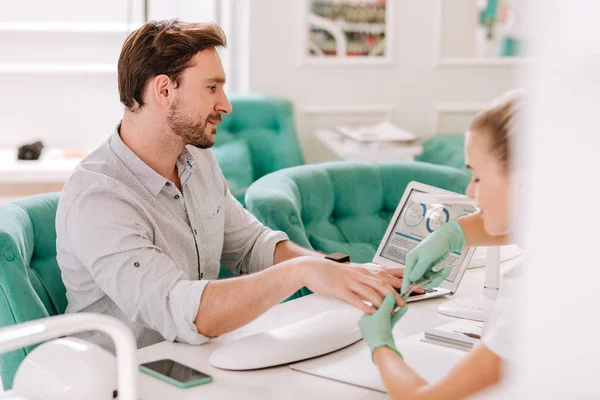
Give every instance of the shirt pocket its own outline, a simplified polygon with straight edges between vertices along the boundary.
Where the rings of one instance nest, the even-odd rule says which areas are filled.
[[[215,205],[207,210],[207,211],[202,217],[202,222],[205,231],[209,237],[217,236],[222,238],[224,230],[224,203],[220,203]]]
[[[210,261],[219,260],[222,251],[224,238],[224,204],[217,205],[217,206],[208,213],[203,216],[202,224],[204,228],[205,236],[206,255],[208,256]]]

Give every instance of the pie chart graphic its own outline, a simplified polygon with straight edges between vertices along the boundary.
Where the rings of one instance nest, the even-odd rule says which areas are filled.
[[[426,212],[426,204],[412,202],[408,207],[404,215],[404,221],[407,226],[412,227],[419,225],[425,218]]]
[[[426,226],[427,230],[431,233],[440,228],[443,224],[447,223],[450,219],[449,211],[445,207],[441,207],[433,210],[430,214],[426,222]]]

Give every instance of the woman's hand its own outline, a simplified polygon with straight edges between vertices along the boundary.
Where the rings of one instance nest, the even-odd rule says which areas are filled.
[[[388,294],[378,310],[372,314],[364,314],[359,321],[359,326],[364,339],[369,346],[372,355],[375,350],[380,347],[386,346],[395,351],[398,355],[402,356],[396,347],[392,334],[392,330],[395,325],[406,312],[408,309],[406,305],[399,309],[392,315],[396,305],[396,297],[392,294]]]
[[[433,268],[445,260],[451,252],[462,250],[465,243],[465,237],[459,224],[455,219],[445,224],[437,230],[429,235],[418,245],[408,253],[406,257],[402,288],[402,294],[413,283],[436,276],[429,284],[422,286],[426,289],[437,287],[450,275],[451,270],[448,266],[438,271]]]

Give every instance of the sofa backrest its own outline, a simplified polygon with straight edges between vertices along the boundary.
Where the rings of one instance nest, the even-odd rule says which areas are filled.
[[[350,254],[355,262],[370,262],[409,181],[417,181],[463,194],[469,181],[469,175],[454,168],[417,162],[360,163],[333,162],[321,164],[306,165],[275,172],[260,179],[251,186],[246,195],[247,207],[260,221],[273,229],[284,231],[292,240],[300,245],[327,253],[340,252]]]
[[[249,146],[252,157],[253,178],[255,180],[271,172],[284,168],[300,165],[304,163],[294,123],[293,105],[287,100],[280,98],[256,94],[248,95],[234,95],[229,98],[232,105],[232,114],[224,115],[222,122],[218,127],[215,147],[240,140],[246,140]]]

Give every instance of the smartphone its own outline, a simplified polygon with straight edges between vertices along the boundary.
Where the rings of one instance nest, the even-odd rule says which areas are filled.
[[[143,372],[171,384],[180,388],[186,388],[203,384],[208,383],[212,381],[212,377],[199,371],[170,359],[162,359],[159,360],[139,365],[139,369]]]

